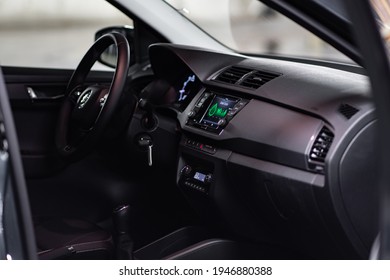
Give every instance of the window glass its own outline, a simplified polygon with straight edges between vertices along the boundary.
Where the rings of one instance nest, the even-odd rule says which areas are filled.
[[[256,0],[164,0],[189,19],[211,36],[223,44],[234,50],[241,53],[264,54],[271,54],[315,58],[338,61],[351,62],[351,60],[328,44],[289,19]]]
[[[0,64],[4,66],[23,66],[74,69],[85,53],[94,42],[94,35],[96,31],[104,27],[120,25],[132,25],[132,21],[109,3],[103,0],[0,0]],[[96,64],[97,68],[105,69],[103,65]]]

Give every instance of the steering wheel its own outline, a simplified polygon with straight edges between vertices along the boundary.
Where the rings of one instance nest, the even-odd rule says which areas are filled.
[[[104,35],[97,40],[87,52],[72,75],[67,87],[65,94],[65,98],[61,107],[59,117],[56,135],[56,146],[61,156],[68,158],[78,157],[89,151],[100,137],[107,126],[114,113],[126,84],[128,70],[130,65],[130,48],[127,40],[122,34],[113,32]],[[117,49],[117,59],[116,68],[110,85],[85,85],[86,78],[92,67],[99,57],[108,47],[114,45]]]

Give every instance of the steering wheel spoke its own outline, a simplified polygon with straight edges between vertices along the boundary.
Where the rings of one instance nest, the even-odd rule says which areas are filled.
[[[82,90],[81,88],[77,88],[71,92],[68,96],[68,100],[74,105],[76,105],[81,94],[82,94]]]
[[[106,102],[108,97],[108,93],[107,93],[102,97],[100,98],[99,103],[101,108],[103,108]]]

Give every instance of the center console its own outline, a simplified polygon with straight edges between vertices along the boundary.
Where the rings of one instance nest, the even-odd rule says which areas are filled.
[[[203,220],[211,226],[217,228],[225,228],[225,221],[219,219],[219,213],[227,207],[229,212],[235,208],[229,206],[230,202],[235,196],[235,189],[230,187],[230,177],[225,175],[228,173],[226,164],[232,152],[228,146],[225,147],[226,142],[219,141],[222,136],[223,130],[229,129],[229,124],[235,117],[250,101],[240,96],[230,95],[221,92],[208,89],[203,89],[191,103],[186,111],[188,116],[185,124],[187,128],[183,130],[183,134],[179,144],[179,156],[177,166],[177,174],[176,181],[177,185],[192,207]]]
[[[178,185],[193,201],[197,199],[202,200],[206,198],[210,195],[210,191],[215,188],[216,184],[221,184],[221,178],[218,177],[217,166],[222,169],[228,156],[223,150],[216,147],[214,142],[205,138],[201,138],[195,135],[182,136],[180,159],[178,167]],[[216,134],[220,134],[239,111],[243,109],[247,104],[249,100],[236,96],[229,95],[208,89],[204,89],[190,109],[186,125],[202,130]]]

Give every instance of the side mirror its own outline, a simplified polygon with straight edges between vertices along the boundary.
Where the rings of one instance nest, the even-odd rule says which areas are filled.
[[[134,28],[130,26],[115,26],[113,27],[108,27],[100,30],[95,33],[95,40],[96,40],[105,34],[114,32],[118,32],[124,35],[127,39],[129,43],[130,47],[130,53],[131,65],[135,63],[134,44]],[[117,51],[114,45],[112,45],[105,50],[99,58],[98,61],[103,64],[110,67],[114,68],[116,67],[117,55]]]

